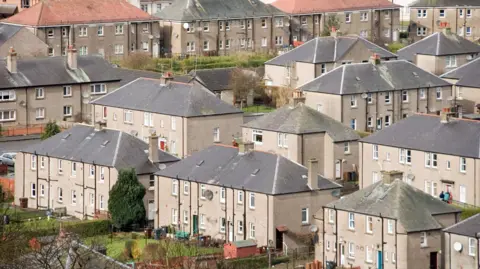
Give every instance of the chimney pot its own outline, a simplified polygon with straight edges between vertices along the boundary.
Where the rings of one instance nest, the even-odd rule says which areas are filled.
[[[292,101],[293,101],[293,105],[295,108],[298,104],[302,103],[305,103],[305,98],[302,91],[297,89],[293,92],[293,96]]]
[[[169,82],[173,80],[174,78],[173,74],[171,72],[168,72],[164,73],[160,79],[160,84],[163,85],[167,85],[168,83]]]
[[[249,152],[254,150],[254,143],[252,142],[241,142],[243,143],[239,143],[239,153],[244,154],[248,153]]]
[[[7,57],[7,69],[11,74],[17,73],[17,54],[13,47],[10,47]]]
[[[71,45],[69,45],[67,52],[67,63],[69,68],[73,70],[77,69],[78,68],[77,63],[77,50]]]
[[[449,116],[450,110],[449,108],[443,108],[440,113],[440,117],[441,123],[448,123],[450,119],[450,114]]]
[[[149,155],[149,159],[152,163],[156,163],[159,162],[159,151],[158,153],[159,148],[158,144],[159,138],[156,134],[155,132],[151,134],[149,138],[149,149],[148,151]]]
[[[370,61],[369,62],[374,65],[376,65],[380,64],[380,56],[379,58],[378,54],[374,53],[370,58]]]
[[[330,36],[335,37],[337,37],[337,31],[336,27],[333,26],[331,27]]]
[[[319,189],[318,188],[318,177],[319,167],[318,160],[314,158],[309,160],[308,161],[308,186],[313,190]]]

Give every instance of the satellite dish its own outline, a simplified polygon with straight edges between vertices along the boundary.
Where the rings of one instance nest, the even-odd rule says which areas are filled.
[[[315,233],[318,231],[318,227],[317,226],[313,224],[313,226],[312,224],[309,228],[310,232]]]
[[[459,242],[455,242],[453,246],[454,250],[458,252],[461,252],[463,247],[461,243]]]
[[[288,23],[285,23],[285,26],[288,27],[290,26],[290,23],[286,22]]]
[[[368,94],[366,93],[362,93],[361,96],[362,99],[366,99],[368,96]]]
[[[89,98],[90,97],[90,93],[87,91],[83,91],[82,93],[82,97],[85,98]]]
[[[158,166],[160,170],[164,170],[166,167],[166,165],[162,163],[163,164],[159,164]]]
[[[210,190],[206,190],[205,192],[205,196],[210,202],[213,198],[213,192]]]
[[[185,30],[189,28],[189,24],[188,23],[184,23],[183,26],[183,27]]]

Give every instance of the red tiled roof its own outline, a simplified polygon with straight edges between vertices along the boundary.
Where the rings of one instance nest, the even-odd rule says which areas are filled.
[[[24,10],[17,14],[2,21],[8,23],[32,26],[47,26],[73,24],[110,22],[131,21],[143,21],[155,19],[149,15],[149,14],[130,4],[125,0],[102,0],[98,1],[94,0],[44,0],[29,8]]]
[[[293,14],[305,14],[317,12],[321,13],[326,12],[354,10],[369,9],[400,8],[401,6],[392,3],[387,0],[278,0],[271,4],[286,13]]]

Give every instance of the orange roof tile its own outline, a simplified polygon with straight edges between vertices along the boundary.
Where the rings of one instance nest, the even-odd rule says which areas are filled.
[[[44,0],[29,8],[24,10],[17,14],[2,21],[2,22],[22,25],[35,26],[48,26],[72,24],[111,22],[130,21],[140,21],[155,20],[149,14],[132,5],[125,0],[103,0],[99,1],[93,0]]]
[[[400,8],[401,6],[392,3],[387,0],[319,0],[278,0],[271,4],[286,13],[293,14],[305,14],[317,12],[328,12],[339,11],[368,9],[372,8],[376,9],[391,8]]]

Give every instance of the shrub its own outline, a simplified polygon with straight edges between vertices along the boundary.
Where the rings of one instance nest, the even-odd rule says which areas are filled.
[[[125,245],[123,253],[125,257],[127,260],[132,258],[132,248],[135,241],[133,240],[127,240],[125,243]]]
[[[139,245],[137,241],[135,240],[131,246],[131,256],[134,260],[138,261],[141,255],[141,250]]]
[[[110,231],[111,222],[108,220],[94,220],[92,221],[73,222],[73,223],[67,225],[66,229],[70,232],[76,233],[82,237],[91,237],[99,235],[104,235],[109,233]]]
[[[51,121],[49,122],[48,122],[45,128],[43,133],[41,135],[41,140],[44,140],[57,134],[61,132],[60,128],[55,121]]]
[[[148,243],[145,247],[143,251],[143,260],[148,261],[157,261],[163,258],[165,256],[163,255],[162,254],[162,249],[159,243]]]
[[[401,43],[395,42],[397,43],[392,43],[388,45],[388,49],[393,53],[395,53],[402,48],[406,46],[405,45]]]

